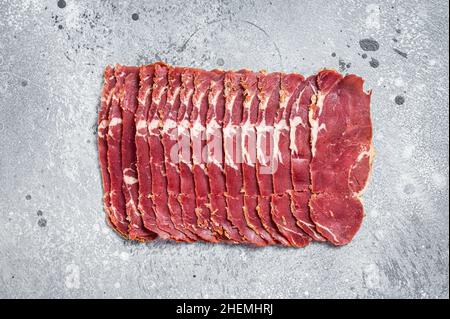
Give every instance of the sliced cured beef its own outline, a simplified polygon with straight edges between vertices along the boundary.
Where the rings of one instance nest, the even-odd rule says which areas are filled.
[[[206,121],[208,109],[208,99],[210,83],[214,73],[203,70],[196,70],[193,72],[194,78],[194,93],[192,97],[192,111],[190,117],[190,134],[192,150],[192,170],[194,181],[194,186],[196,198],[196,207],[197,223],[198,227],[209,230],[213,233],[215,232],[211,219],[211,215],[209,195],[210,193],[209,180],[206,169],[207,158],[206,135]]]
[[[116,227],[111,223],[110,194],[111,183],[108,169],[108,163],[107,152],[108,148],[107,141],[109,118],[108,119],[113,92],[116,82],[113,67],[107,66],[104,73],[104,82],[102,91],[100,107],[98,117],[98,132],[97,136],[99,157],[103,191],[103,203],[107,221],[114,227]]]
[[[244,98],[242,110],[241,129],[242,174],[243,178],[244,202],[244,216],[249,227],[270,245],[275,244],[275,240],[264,227],[257,213],[258,205],[259,190],[256,177],[256,131],[255,126],[257,122],[259,101],[258,100],[257,73],[246,70],[242,72],[241,83]]]
[[[125,79],[125,72],[119,71],[120,67],[118,64],[115,69],[116,84],[112,98],[110,110],[108,117],[107,154],[109,177],[110,175],[110,208],[111,212],[110,219],[116,230],[123,236],[128,237],[128,233],[129,223],[127,219],[125,203],[125,198],[122,190],[123,182],[121,151],[122,127],[122,114],[120,106],[120,96],[123,92],[123,88]]]
[[[274,244],[303,247],[312,240],[323,241],[327,240],[336,245],[343,245],[351,241],[361,225],[364,213],[360,197],[369,177],[373,159],[372,132],[370,113],[370,93],[364,92],[362,79],[354,75],[343,76],[334,71],[324,70],[305,80],[299,74],[257,73],[246,70],[231,72],[172,67],[160,62],[138,68],[120,65],[106,68],[98,119],[98,143],[104,205],[107,220],[122,237],[143,241],[159,238],[188,242],[199,240],[210,242],[246,243],[262,246]]]
[[[244,98],[241,83],[242,72],[231,72],[225,73],[225,111],[223,124],[224,144],[226,188],[227,214],[228,218],[234,226],[236,226],[241,236],[249,243],[259,246],[267,245],[267,242],[252,229],[248,225],[244,215],[244,207],[245,207],[243,190],[242,159],[242,142],[241,135],[242,107]]]
[[[310,238],[298,225],[292,209],[296,207],[291,205],[293,188],[291,174],[290,130],[289,125],[290,115],[293,103],[298,93],[298,88],[303,79],[302,75],[294,74],[281,74],[280,78],[279,101],[274,123],[274,149],[273,160],[274,172],[272,173],[274,194],[272,200],[272,216],[276,224],[282,233],[288,238],[292,245],[302,247],[306,245],[310,242]]]
[[[170,239],[170,235],[158,227],[156,223],[156,217],[153,205],[152,196],[152,180],[150,166],[150,154],[148,140],[149,135],[148,128],[148,113],[150,108],[153,85],[153,81],[155,66],[153,64],[140,67],[140,86],[138,96],[138,104],[135,116],[136,133],[135,138],[137,165],[139,188],[138,208],[141,214],[145,228],[157,234],[161,239]]]
[[[151,240],[156,238],[156,234],[148,230],[144,227],[142,217],[138,210],[138,194],[139,188],[136,164],[136,152],[135,137],[136,133],[135,120],[135,114],[137,107],[137,99],[139,88],[139,67],[118,66],[117,71],[120,75],[124,74],[124,84],[120,96],[120,105],[122,112],[122,125],[121,148],[121,160],[123,175],[123,190],[126,203],[126,211],[129,222],[129,238],[135,240]]]
[[[364,93],[362,78],[352,75],[343,76],[333,70],[323,70],[317,76],[317,82],[318,92],[316,101],[311,107],[309,113],[309,119],[311,127],[311,146],[312,158],[310,167],[311,175],[311,189],[313,194],[310,200],[311,218],[319,232],[327,239],[335,245],[343,245],[351,241],[361,225],[363,216],[363,207],[359,199],[359,195],[366,184],[370,172],[373,157],[372,138],[372,129],[370,115],[370,93]]]
[[[293,214],[297,221],[297,225],[307,234],[315,241],[325,241],[326,239],[318,232],[314,223],[311,219],[310,214],[310,210],[309,203],[311,196],[310,190],[306,190],[308,191],[296,192],[294,191],[291,195],[291,210]]]
[[[271,104],[271,108],[267,109],[271,97],[266,90],[274,85],[278,89],[279,83],[279,74],[274,73],[269,75],[264,72],[260,72],[257,77],[258,82],[257,85],[258,91],[257,95],[258,101],[258,114],[256,124],[256,178],[259,191],[257,212],[263,226],[268,233],[281,244],[287,246],[291,245],[285,236],[279,231],[277,226],[274,222],[271,215],[271,196],[273,193],[272,178],[273,168],[271,164],[273,144],[273,121],[275,116],[276,106],[278,102],[278,96]],[[267,117],[271,118],[272,126],[267,126]]]
[[[198,237],[188,229],[184,224],[182,213],[182,209],[178,199],[181,192],[179,174],[179,166],[178,145],[177,116],[180,105],[181,75],[184,68],[176,67],[170,67],[168,73],[168,84],[167,99],[162,121],[163,125],[161,135],[162,143],[164,148],[165,168],[167,180],[167,186],[168,204],[171,214],[171,218],[175,228],[186,235],[191,241],[195,241]]]
[[[193,169],[190,130],[190,120],[193,109],[193,105],[192,98],[194,94],[194,70],[185,68],[181,76],[182,86],[180,94],[180,106],[177,119],[178,127],[177,133],[178,137],[179,166],[180,186],[181,192],[179,196],[179,201],[181,205],[184,224],[189,230],[205,241],[212,242],[217,242],[216,233],[208,228],[203,228],[198,226],[196,213],[197,207]]]
[[[225,177],[223,163],[224,156],[223,145],[223,137],[222,132],[225,109],[224,84],[225,71],[213,70],[211,79],[208,97],[208,110],[206,122],[207,156],[207,172],[209,179],[210,193],[209,197],[211,206],[211,219],[215,232],[223,236],[230,241],[235,243],[242,242],[242,238],[239,233],[236,227],[232,225],[227,218],[226,201],[225,197],[226,189]]]
[[[290,80],[291,84],[285,82],[286,92],[293,92],[293,86],[297,86],[297,93],[291,96],[295,101],[291,107],[290,118],[290,142],[291,164],[291,173],[293,188],[293,192],[291,196],[291,201],[292,211],[297,221],[298,226],[313,239],[317,241],[325,241],[324,237],[318,233],[310,217],[310,209],[308,205],[310,196],[310,171],[309,167],[311,159],[310,128],[308,118],[309,108],[317,91],[315,76],[312,76],[303,81],[295,77]],[[301,82],[297,85],[297,81]]]
[[[272,73],[259,75],[258,85],[259,93],[259,110],[257,126],[257,155],[258,159],[257,166],[257,178],[260,191],[262,196],[270,197],[271,204],[270,206],[270,215],[278,230],[289,242],[291,245],[301,247],[308,244],[309,239],[302,231],[297,229],[293,216],[289,214],[290,212],[290,199],[288,193],[282,193],[278,194],[274,193],[273,176],[276,172],[278,168],[278,162],[275,157],[279,155],[275,152],[279,146],[275,147],[275,123],[277,114],[283,114],[283,112],[279,112],[280,96],[280,87],[281,73]],[[259,211],[260,214],[267,215],[269,212],[263,211],[263,208],[267,208],[267,205],[263,205]],[[267,220],[267,216],[260,218]]]
[[[153,84],[152,99],[148,115],[148,128],[149,134],[148,139],[150,158],[150,168],[152,179],[151,189],[152,191],[152,197],[156,219],[156,223],[158,227],[168,233],[172,239],[179,241],[189,241],[188,237],[174,227],[168,205],[167,184],[167,180],[165,172],[164,155],[164,151],[161,139],[161,131],[162,123],[161,118],[164,112],[167,96],[168,76],[168,66],[163,63],[156,63],[155,67]]]
[[[283,194],[293,189],[291,170],[290,130],[290,125],[295,125],[295,121],[291,124],[290,118],[292,107],[298,96],[299,91],[298,90],[300,85],[304,79],[300,74],[281,74],[280,80],[279,105],[276,115],[274,125],[274,155],[273,159],[274,163],[273,183],[274,193],[277,194]]]

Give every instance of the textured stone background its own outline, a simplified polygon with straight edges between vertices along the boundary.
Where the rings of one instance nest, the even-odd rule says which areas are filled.
[[[146,4],[136,1],[128,5],[107,1],[12,1],[0,0],[0,181],[0,297],[270,297],[449,298],[449,186],[448,1],[247,1],[153,1]],[[353,243],[338,249],[325,244],[314,244],[299,250],[273,247],[262,249],[201,244],[186,245],[161,242],[137,244],[122,240],[105,224],[101,204],[101,187],[95,136],[97,111],[103,67],[108,63],[139,64],[161,59],[174,64],[209,68],[220,67],[296,71],[308,75],[325,66],[360,75],[366,79],[366,87],[373,90],[372,111],[377,154],[372,179],[364,195],[366,218]]]

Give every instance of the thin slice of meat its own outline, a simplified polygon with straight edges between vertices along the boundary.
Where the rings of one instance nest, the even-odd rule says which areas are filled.
[[[218,242],[215,232],[198,226],[196,210],[197,206],[193,171],[191,142],[190,133],[190,119],[193,108],[192,97],[194,93],[194,69],[185,68],[181,76],[182,86],[180,94],[180,106],[177,120],[178,128],[177,132],[178,136],[179,167],[180,177],[180,188],[181,192],[179,196],[179,201],[181,205],[184,225],[192,232],[205,241],[210,242]]]
[[[125,203],[125,198],[122,190],[123,180],[121,153],[122,123],[122,114],[120,106],[120,96],[124,83],[125,77],[125,73],[118,70],[120,66],[116,64],[115,71],[116,83],[111,103],[111,107],[108,117],[109,121],[108,125],[107,146],[108,169],[110,178],[110,201],[111,217],[110,219],[116,230],[123,236],[128,238],[129,223],[127,219]]]
[[[194,92],[192,98],[192,111],[190,117],[190,134],[192,150],[192,170],[194,181],[194,187],[196,198],[196,207],[197,223],[198,227],[208,230],[215,234],[215,228],[212,224],[209,195],[210,193],[209,180],[206,169],[207,158],[206,135],[206,121],[208,109],[208,99],[210,83],[214,73],[203,70],[196,70],[193,72],[194,78]]]
[[[272,177],[271,157],[273,146],[273,127],[267,126],[266,119],[268,115],[272,120],[272,126],[276,108],[273,103],[278,103],[278,98],[273,102],[271,108],[267,109],[270,98],[266,91],[265,87],[278,86],[279,78],[278,74],[269,75],[263,71],[257,74],[258,100],[258,114],[256,124],[256,179],[259,191],[257,211],[259,217],[264,228],[275,240],[283,245],[288,246],[292,245],[278,229],[271,216],[271,196],[273,192]]]
[[[358,197],[349,195],[329,193],[319,193],[312,196],[309,204],[311,211],[311,217],[316,227],[317,231],[335,245],[343,245],[349,243],[360,228],[364,214],[364,209],[362,204]]]
[[[257,212],[263,226],[268,233],[279,243],[284,246],[291,246],[290,242],[280,233],[277,226],[274,222],[271,215],[271,196],[258,196],[257,208]]]
[[[267,242],[263,239],[251,228],[248,225],[244,215],[244,196],[243,191],[242,160],[242,147],[241,132],[242,108],[244,99],[242,86],[240,84],[243,71],[235,72],[232,71],[225,74],[225,111],[223,124],[224,144],[226,188],[227,189],[226,198],[228,208],[227,213],[228,218],[234,226],[236,226],[241,236],[249,243],[259,246],[267,245]]]
[[[139,87],[139,67],[118,66],[117,71],[120,75],[124,74],[124,83],[120,97],[120,105],[122,112],[122,125],[121,148],[121,160],[123,175],[123,190],[126,203],[126,208],[127,218],[130,222],[129,227],[129,238],[133,240],[138,240],[143,241],[155,239],[157,235],[144,227],[142,217],[137,208],[138,202],[138,193],[139,187],[136,166],[136,152],[135,137],[136,133],[135,120],[135,114],[137,106],[137,99]]]
[[[297,226],[296,220],[292,214],[291,209],[291,198],[289,194],[277,195],[279,194],[275,194],[271,196],[271,212],[272,218],[278,229],[288,240],[292,246],[297,247],[303,247],[308,245],[311,240],[311,238],[305,234],[301,228]]]
[[[100,168],[101,172],[103,191],[103,204],[107,222],[115,228],[114,224],[111,221],[111,213],[110,193],[111,183],[108,168],[108,164],[107,151],[108,147],[107,142],[108,127],[109,121],[108,117],[115,85],[116,81],[114,74],[114,69],[110,66],[106,66],[104,73],[104,83],[102,91],[100,107],[98,117],[98,132],[97,136]]]
[[[277,173],[278,165],[277,157],[279,155],[275,146],[276,138],[276,133],[275,126],[277,114],[281,114],[278,118],[283,118],[284,114],[283,110],[279,111],[280,101],[280,87],[281,73],[272,73],[270,74],[261,74],[258,79],[259,99],[259,111],[257,125],[257,178],[261,195],[270,197],[271,203],[271,208],[270,212],[272,219],[279,231],[289,242],[292,246],[303,247],[309,243],[309,237],[304,234],[303,231],[296,226],[296,222],[290,211],[290,199],[288,193],[282,193],[278,194],[274,193],[274,188],[272,176]],[[260,214],[268,214],[261,207]],[[267,220],[266,216],[263,220]]]
[[[325,241],[326,239],[318,232],[314,223],[311,219],[310,214],[309,199],[310,201],[311,194],[309,190],[305,191],[299,192],[294,191],[291,195],[291,210],[293,214],[297,221],[297,225],[307,234],[315,241]]]
[[[304,79],[300,74],[293,73],[291,74],[281,74],[280,80],[279,103],[279,107],[277,111],[274,123],[274,164],[275,170],[273,174],[273,186],[275,194],[284,194],[293,189],[293,186],[291,172],[290,127],[291,125],[295,125],[295,121],[291,123],[290,118],[292,107],[298,96],[299,92],[298,90],[300,85]]]
[[[315,76],[312,76],[303,81],[296,79],[301,82],[298,86],[295,82],[294,86],[297,86],[297,93],[290,96],[295,101],[291,108],[290,119],[290,142],[291,164],[291,173],[293,188],[291,203],[292,210],[297,222],[298,226],[313,239],[317,241],[325,241],[324,237],[318,233],[310,217],[310,213],[308,204],[310,196],[310,172],[309,167],[311,159],[310,132],[308,117],[309,108],[317,91]],[[286,82],[286,91],[293,92],[292,85],[288,86]]]
[[[289,125],[290,115],[293,103],[296,99],[298,92],[298,87],[304,78],[298,74],[281,74],[280,78],[279,97],[278,109],[275,116],[274,125],[274,150],[273,159],[274,171],[272,177],[274,194],[272,200],[272,216],[280,231],[286,235],[291,243],[298,247],[302,247],[306,245],[310,242],[310,237],[298,226],[296,218],[294,216],[291,203],[292,199],[291,197],[293,188],[291,174],[290,130]]]
[[[186,235],[192,241],[199,239],[196,235],[187,229],[183,222],[182,209],[178,199],[181,192],[180,185],[178,161],[179,163],[178,148],[177,116],[180,105],[181,75],[184,69],[179,67],[170,67],[168,74],[168,87],[166,104],[162,120],[163,126],[161,134],[162,143],[164,148],[165,167],[167,182],[168,205],[171,214],[171,218],[175,228]]]
[[[370,93],[364,93],[362,78],[352,75],[343,76],[333,70],[322,70],[317,76],[318,93],[316,101],[311,107],[309,113],[309,120],[311,127],[311,146],[312,158],[310,167],[311,175],[311,189],[313,193],[309,204],[311,209],[311,218],[322,235],[335,245],[343,245],[350,242],[360,227],[364,213],[359,197],[367,182],[370,172],[373,158],[372,129],[370,114]]]
[[[227,218],[226,201],[225,197],[226,189],[223,161],[224,157],[222,129],[223,127],[223,119],[225,111],[224,80],[225,72],[220,70],[213,70],[210,85],[208,99],[208,110],[206,122],[207,156],[207,172],[209,180],[210,193],[209,196],[211,207],[211,219],[215,232],[225,237],[232,242],[238,243],[243,241],[236,227],[232,225]]]
[[[147,119],[149,124],[148,128],[149,132],[148,140],[150,155],[150,167],[152,179],[152,197],[156,219],[156,223],[159,228],[170,234],[171,238],[177,241],[189,241],[188,237],[174,227],[168,205],[167,184],[167,180],[165,172],[164,155],[164,151],[161,139],[161,129],[162,125],[161,118],[163,114],[166,103],[167,95],[168,77],[168,66],[163,63],[155,63],[155,68],[153,84],[152,99]]]
[[[242,163],[243,188],[245,196],[244,199],[244,215],[248,226],[252,229],[263,239],[270,245],[276,244],[273,237],[266,230],[262,224],[257,212],[259,191],[256,176],[256,131],[255,126],[257,122],[259,102],[258,100],[257,73],[246,70],[242,72],[241,83],[243,90],[244,99],[242,112],[241,127],[242,136],[241,141]]]
[[[292,182],[295,191],[300,192],[309,190],[310,184],[310,169],[309,169],[311,158],[310,131],[311,129],[308,120],[308,112],[317,91],[316,82],[316,76],[311,76],[300,84],[298,97],[291,109],[290,122],[290,138]]]
[[[135,116],[136,133],[135,138],[137,165],[139,188],[138,208],[141,214],[145,228],[157,234],[161,239],[170,239],[170,235],[158,227],[156,223],[156,217],[151,196],[152,192],[152,180],[150,166],[150,154],[148,142],[148,122],[147,117],[151,102],[153,84],[154,68],[153,64],[140,67],[140,86],[138,96],[138,104]]]

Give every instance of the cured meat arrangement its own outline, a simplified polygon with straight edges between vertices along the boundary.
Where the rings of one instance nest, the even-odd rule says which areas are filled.
[[[337,246],[349,243],[360,228],[364,214],[360,196],[368,181],[374,156],[370,110],[370,93],[364,92],[362,79],[355,75],[342,75],[333,70],[323,70],[307,78],[295,73],[211,70],[171,66],[161,62],[138,67],[117,65],[106,67],[98,120],[98,149],[103,188],[103,202],[107,221],[116,232],[127,239],[145,241],[158,238],[183,242],[197,241],[261,246],[274,245],[303,247],[314,241],[328,242]]]

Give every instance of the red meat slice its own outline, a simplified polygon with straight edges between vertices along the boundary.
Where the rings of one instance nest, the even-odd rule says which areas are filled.
[[[325,241],[326,239],[318,232],[314,223],[311,219],[310,215],[310,211],[309,202],[311,195],[310,191],[298,192],[294,191],[291,195],[291,210],[293,214],[297,221],[297,225],[307,234],[315,241]]]
[[[291,166],[293,187],[295,191],[300,192],[309,190],[310,184],[310,174],[309,167],[311,159],[310,130],[308,119],[309,108],[315,95],[317,90],[315,82],[317,77],[313,76],[303,81],[298,88],[299,92],[297,99],[291,109],[290,120],[290,125],[291,143],[290,147],[291,151]]]
[[[298,226],[297,221],[293,214],[291,202],[292,192],[293,188],[291,174],[290,133],[290,115],[293,103],[298,95],[298,88],[303,79],[302,75],[294,74],[281,74],[280,79],[279,101],[274,123],[274,146],[273,163],[274,167],[273,178],[273,184],[274,194],[272,200],[272,216],[279,229],[289,240],[294,246],[301,247],[307,245],[311,238]]]
[[[291,246],[290,242],[280,233],[277,226],[274,222],[271,215],[271,196],[258,196],[257,211],[259,217],[263,226],[268,233],[279,243],[284,246]]]
[[[259,102],[258,113],[256,124],[256,178],[260,195],[258,198],[258,207],[257,212],[263,226],[269,234],[279,242],[284,245],[290,246],[291,245],[284,235],[279,231],[277,226],[274,222],[271,215],[271,196],[273,193],[272,176],[273,170],[272,164],[273,134],[273,123],[278,102],[279,73],[275,73],[267,75],[266,73],[259,73],[257,77],[258,81],[257,85],[258,89],[257,97]],[[277,96],[270,104],[272,107],[268,108],[269,101],[271,100],[271,95],[266,91],[271,88]]]
[[[361,225],[364,213],[362,204],[358,197],[344,194],[323,193],[321,194],[315,194],[312,196],[309,204],[311,209],[311,217],[318,231],[334,245],[344,245],[351,241],[354,236],[359,229]]]
[[[127,219],[124,195],[122,191],[123,181],[121,151],[122,125],[122,113],[120,107],[120,95],[123,91],[123,87],[126,73],[117,71],[120,66],[116,66],[115,72],[116,82],[112,99],[110,111],[108,117],[109,121],[108,125],[107,146],[107,151],[108,169],[110,177],[110,201],[111,217],[110,219],[116,230],[123,236],[128,237],[129,223]]]
[[[111,183],[108,168],[107,152],[108,148],[107,142],[108,126],[109,121],[108,117],[112,98],[116,81],[113,67],[107,66],[104,73],[104,83],[102,91],[100,107],[98,117],[98,132],[97,136],[99,156],[99,160],[102,180],[103,192],[103,203],[104,209],[108,223],[115,227],[111,220],[111,213],[110,193]]]
[[[257,212],[259,192],[256,176],[256,131],[255,126],[257,122],[259,102],[257,94],[258,90],[257,85],[258,81],[257,77],[257,73],[246,70],[242,72],[241,83],[243,90],[244,99],[243,104],[241,125],[242,133],[241,145],[242,155],[242,169],[244,197],[244,215],[248,226],[270,245],[275,244],[275,240],[280,235],[276,233],[275,238],[264,228]]]
[[[311,217],[320,233],[331,242],[336,245],[343,245],[350,242],[360,227],[363,216],[363,207],[360,202],[359,195],[366,184],[370,171],[373,157],[372,136],[372,129],[370,115],[370,93],[365,93],[363,87],[363,79],[354,75],[348,75],[344,77],[335,71],[325,70],[317,74],[318,98],[310,108],[309,117],[311,128],[311,146],[312,158],[310,167],[311,175],[311,188],[313,195],[310,201]]]
[[[227,218],[226,201],[225,197],[226,189],[223,161],[224,156],[222,130],[223,126],[223,120],[225,109],[224,86],[224,80],[225,72],[218,70],[213,70],[210,85],[208,99],[208,110],[206,122],[207,156],[207,171],[209,179],[210,192],[209,197],[211,205],[211,219],[215,232],[225,237],[232,242],[237,243],[243,241],[236,227],[233,226]]]
[[[199,227],[197,223],[197,216],[196,212],[197,206],[193,171],[191,142],[190,133],[190,119],[193,108],[192,97],[194,93],[194,70],[186,68],[183,72],[181,77],[182,85],[180,96],[181,101],[177,119],[178,127],[178,141],[180,184],[181,193],[179,199],[181,205],[184,224],[188,229],[202,239],[209,242],[217,242],[216,233],[210,230]]]
[[[275,157],[280,155],[273,153],[276,151],[275,142],[275,122],[277,114],[283,114],[283,111],[279,112],[280,96],[280,87],[281,73],[272,73],[270,74],[262,74],[259,76],[258,85],[259,92],[258,97],[260,102],[257,126],[257,155],[258,159],[257,166],[257,178],[261,195],[270,197],[271,203],[271,216],[280,233],[288,240],[291,245],[303,247],[308,244],[309,238],[300,230],[296,227],[294,218],[290,212],[290,199],[288,194],[275,194],[272,176],[275,174],[278,168],[278,163]],[[261,210],[260,213],[267,214],[268,212]],[[263,220],[267,220],[266,216]]]
[[[300,83],[297,89],[297,94],[291,98],[295,101],[291,108],[290,119],[290,140],[291,162],[291,174],[293,187],[293,191],[291,201],[292,211],[297,221],[298,226],[313,239],[317,241],[324,241],[325,239],[317,231],[310,217],[310,210],[308,204],[310,196],[309,185],[310,187],[310,174],[309,167],[311,159],[310,132],[310,128],[308,120],[308,110],[317,91],[315,82],[317,77],[313,76]],[[290,88],[286,91],[292,91]]]
[[[207,158],[206,135],[206,121],[208,109],[208,99],[210,83],[213,76],[212,72],[201,70],[196,70],[193,72],[194,78],[194,93],[192,97],[192,111],[190,117],[190,134],[192,150],[192,170],[194,181],[194,186],[196,198],[196,205],[197,225],[201,228],[206,229],[214,233],[215,231],[211,219],[211,215],[209,195],[210,194],[209,181],[206,169]]]
[[[252,244],[259,246],[267,245],[267,242],[260,237],[257,233],[248,226],[244,214],[244,207],[243,180],[241,162],[242,164],[242,151],[241,130],[240,126],[242,118],[243,90],[240,84],[242,75],[242,71],[238,72],[227,72],[225,75],[225,112],[223,124],[224,144],[226,188],[227,189],[226,198],[228,208],[227,213],[228,218],[239,231],[240,235],[247,241]]]
[[[159,228],[170,234],[171,238],[178,241],[189,241],[188,237],[174,227],[168,205],[167,180],[165,173],[164,155],[164,151],[160,136],[162,123],[161,118],[163,115],[166,103],[168,81],[167,77],[168,73],[168,66],[163,63],[156,63],[153,83],[152,100],[148,114],[149,132],[148,140],[150,155],[150,167],[152,179],[152,196],[156,218],[156,223]]]
[[[179,162],[177,138],[178,140],[177,119],[178,112],[180,105],[181,77],[184,68],[176,67],[170,67],[168,74],[168,86],[166,107],[162,118],[163,124],[161,135],[164,149],[165,166],[167,181],[168,206],[171,213],[171,218],[175,228],[185,234],[192,242],[199,238],[184,225],[182,213],[182,209],[178,199],[181,192],[180,185],[178,161]]]
[[[137,106],[137,99],[139,87],[139,67],[118,66],[117,71],[120,75],[124,74],[124,84],[120,93],[120,104],[122,113],[121,159],[123,175],[123,190],[126,203],[126,208],[127,218],[130,222],[129,229],[129,238],[135,240],[151,240],[156,238],[156,234],[148,230],[144,227],[141,215],[138,210],[138,193],[139,189],[138,178],[136,168],[136,154],[135,137],[136,133],[135,120],[135,114]]]
[[[170,239],[170,235],[159,228],[156,223],[156,216],[154,211],[152,197],[151,198],[152,191],[151,187],[152,183],[150,164],[150,155],[148,141],[148,122],[147,117],[151,102],[153,84],[154,68],[154,64],[140,67],[140,87],[138,95],[138,104],[135,116],[136,132],[135,139],[137,163],[137,169],[139,185],[139,191],[138,208],[142,216],[145,228],[157,234],[161,239]]]

